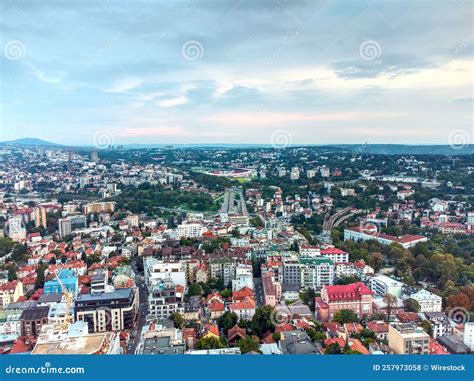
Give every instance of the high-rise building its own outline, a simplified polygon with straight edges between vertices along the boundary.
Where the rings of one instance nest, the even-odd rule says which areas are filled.
[[[34,208],[34,212],[35,226],[38,227],[42,226],[45,227],[47,226],[46,214],[46,210],[44,207],[40,206]]]
[[[59,234],[61,238],[63,238],[68,235],[72,233],[72,227],[71,218],[62,218],[64,219],[59,219],[58,223],[59,227]]]
[[[22,225],[22,218],[21,214],[16,216],[10,217],[8,221],[9,230],[9,238],[10,238],[14,241],[20,241],[25,239],[26,237],[26,230]]]

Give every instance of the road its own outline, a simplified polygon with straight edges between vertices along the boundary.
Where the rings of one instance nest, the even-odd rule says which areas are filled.
[[[142,329],[145,323],[148,312],[148,294],[142,275],[137,271],[135,259],[131,260],[131,266],[133,271],[136,275],[135,281],[137,286],[139,289],[139,307],[138,316],[135,327],[131,332],[131,340],[128,347],[128,353],[134,354],[137,348],[141,334]]]
[[[263,306],[265,304],[264,301],[264,297],[262,279],[260,278],[254,278],[254,293],[256,300],[257,307]]]

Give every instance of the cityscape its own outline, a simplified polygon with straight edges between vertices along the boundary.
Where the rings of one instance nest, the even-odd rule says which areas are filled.
[[[452,150],[452,155],[390,153],[370,154],[371,146],[258,148],[174,147],[132,149],[110,146],[104,149],[62,146],[31,139],[3,143],[0,152],[1,215],[0,262],[0,347],[3,354],[284,354],[469,354],[474,346],[473,300],[474,154]]]
[[[305,379],[323,377],[333,380],[473,380],[474,326],[474,34],[473,0],[369,0],[355,1],[333,0],[5,0],[0,2],[0,203],[0,378],[11,381],[60,377],[118,380],[167,378],[179,380]]]

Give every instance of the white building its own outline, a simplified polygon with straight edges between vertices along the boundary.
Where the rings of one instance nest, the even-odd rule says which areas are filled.
[[[157,284],[166,279],[171,279],[175,285],[180,285],[185,287],[187,283],[186,276],[185,265],[181,262],[166,262],[158,260],[152,257],[147,257],[144,262],[144,266],[145,282],[149,288]]]
[[[364,229],[358,227],[348,228],[344,229],[344,240],[351,240],[356,242],[363,241],[375,240],[379,242],[384,245],[389,245],[393,243],[397,243],[406,249],[414,246],[420,242],[427,242],[428,238],[420,235],[404,235],[397,237],[382,233],[378,232],[376,226],[374,225],[372,230],[367,227]]]
[[[409,296],[418,302],[421,308],[419,312],[425,313],[426,312],[442,312],[442,299],[441,297],[426,290],[423,289]]]
[[[464,326],[464,344],[469,347],[471,351],[474,351],[474,322],[466,322]]]
[[[181,224],[177,226],[177,234],[178,238],[196,238],[201,237],[204,232],[204,227],[201,225],[197,223],[192,223],[190,224]]]
[[[382,296],[388,293],[400,299],[402,291],[403,283],[388,277],[384,275],[380,275],[374,277],[370,279],[370,289],[377,295]]]
[[[235,278],[232,282],[232,291],[238,291],[245,287],[252,289],[254,289],[252,265],[242,264],[238,264],[235,271]]]
[[[321,289],[324,285],[332,285],[334,281],[334,266],[332,260],[325,258],[321,257],[319,258],[304,258],[300,260],[301,268],[301,287],[305,289],[311,288],[315,290]]]
[[[14,216],[9,218],[8,223],[9,228],[9,232],[8,236],[14,241],[21,241],[25,239],[26,237],[26,230],[22,225],[22,218],[19,214],[18,216]]]

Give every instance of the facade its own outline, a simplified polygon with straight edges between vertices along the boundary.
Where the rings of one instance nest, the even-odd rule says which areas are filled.
[[[334,280],[334,268],[333,263],[330,259],[326,258],[304,258],[300,260],[301,268],[301,287],[305,289],[311,288],[317,290],[326,285],[332,285]]]
[[[471,351],[474,351],[474,322],[466,322],[464,326],[464,334],[463,341],[466,346],[470,348]]]
[[[269,306],[275,307],[280,300],[282,295],[282,287],[280,283],[275,280],[274,272],[270,271],[262,275],[262,280],[264,299],[264,304]]]
[[[388,342],[389,347],[397,354],[429,354],[429,346],[430,336],[421,328],[414,323],[397,323],[389,325]]]
[[[283,262],[283,281],[284,285],[289,285],[301,287],[301,266],[297,258],[289,257],[291,258],[285,258]]]
[[[372,240],[375,240],[379,242],[384,245],[388,245],[392,243],[397,243],[407,249],[414,246],[420,242],[427,242],[428,238],[423,236],[417,235],[403,235],[399,237],[392,236],[387,234],[378,233],[375,224],[374,227],[374,231],[369,231],[369,229],[363,229],[358,227],[348,228],[344,229],[344,240],[351,240],[356,242]]]
[[[253,289],[254,287],[253,278],[253,274],[252,265],[242,264],[238,264],[236,268],[235,275],[235,279],[232,280],[232,291],[237,291],[245,287]]]
[[[402,293],[403,283],[383,275],[379,275],[374,277],[370,279],[370,288],[376,295],[383,296],[387,293],[400,298]]]
[[[420,312],[424,313],[429,312],[442,312],[442,299],[441,297],[426,290],[423,289],[413,294],[410,297],[418,302],[420,306]]]
[[[78,278],[76,274],[71,270],[67,269],[63,269],[58,272],[58,275],[67,291],[74,299],[77,295],[79,287],[78,286]],[[62,290],[61,286],[56,278],[53,279],[44,283],[44,295],[48,295],[56,293],[57,294],[62,294],[63,290]]]
[[[324,286],[321,291],[321,297],[316,297],[315,304],[315,308],[318,319],[325,322],[333,319],[335,313],[340,310],[352,310],[357,316],[361,317],[372,314],[372,291],[361,282],[358,282],[347,285]]]
[[[9,304],[17,301],[20,297],[24,295],[23,292],[23,286],[22,282],[15,280],[0,285],[0,306],[6,308]]]
[[[139,294],[137,288],[124,288],[118,289],[113,292],[98,294],[80,294],[75,301],[75,320],[88,322],[89,332],[95,332],[118,331],[133,328],[137,316],[139,304]]]
[[[67,217],[68,218],[63,218],[58,220],[59,230],[59,234],[61,238],[63,238],[71,234],[72,232],[72,225],[71,218]]]
[[[182,294],[178,293],[176,286],[172,280],[169,278],[155,284],[149,289],[148,304],[148,308],[149,314],[158,320],[164,320],[168,319],[170,315],[176,312],[183,314],[184,312],[184,303]]]
[[[182,224],[177,226],[177,234],[178,238],[196,238],[201,237],[204,232],[204,227],[200,224],[196,223],[192,223],[190,224]]]
[[[453,335],[453,326],[450,321],[447,315],[443,312],[427,312],[424,314],[426,318],[431,323],[433,330],[433,338],[436,339],[441,336],[449,335]]]
[[[235,277],[236,268],[237,266],[236,261],[230,258],[218,258],[214,259],[211,259],[209,263],[209,272],[211,278],[218,278],[223,280],[224,285],[228,285]]]
[[[22,336],[30,336],[37,337],[40,331],[42,326],[48,323],[49,306],[37,306],[29,308],[23,310],[20,319],[20,328]]]
[[[169,278],[176,285],[182,285],[183,287],[187,285],[186,270],[183,262],[167,262],[158,260],[152,257],[145,258],[144,264],[145,282],[150,289],[153,285],[158,284],[162,281]]]
[[[83,213],[85,214],[106,212],[113,213],[115,210],[115,202],[96,202],[92,203],[87,203],[87,204],[83,206]]]

